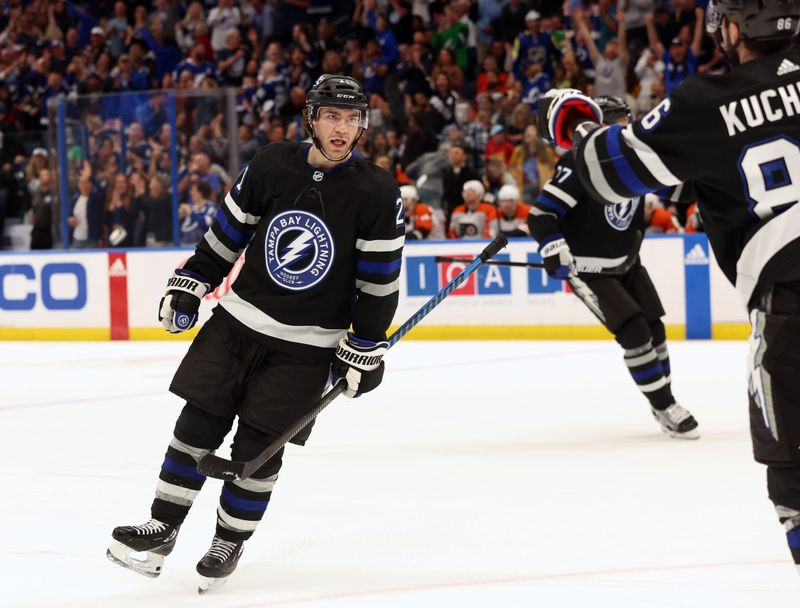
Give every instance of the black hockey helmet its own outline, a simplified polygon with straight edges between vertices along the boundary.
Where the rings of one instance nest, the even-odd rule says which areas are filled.
[[[599,96],[594,99],[601,109],[603,114],[603,121],[607,123],[615,122],[621,118],[625,118],[629,121],[633,120],[630,108],[626,102],[620,97],[610,96]]]
[[[723,18],[736,23],[739,27],[742,39],[770,41],[791,38],[797,35],[800,28],[800,0],[711,0],[707,9],[706,18],[706,28],[709,33],[716,34],[721,27]]]
[[[332,74],[323,74],[316,80],[307,93],[306,100],[307,119],[310,124],[317,117],[317,113],[320,107],[331,107],[355,109],[360,111],[360,117],[359,126],[365,130],[368,126],[368,100],[360,83],[352,77]]]

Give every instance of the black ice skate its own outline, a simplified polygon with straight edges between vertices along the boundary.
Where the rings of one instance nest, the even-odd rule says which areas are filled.
[[[107,551],[107,556],[111,561],[145,576],[154,578],[159,576],[163,565],[164,557],[170,554],[174,546],[179,527],[162,522],[154,518],[143,524],[134,526],[123,526],[115,528],[112,533],[113,540]],[[136,557],[132,553],[145,553],[145,557]]]
[[[654,417],[659,424],[663,432],[673,438],[686,439],[695,439],[699,438],[698,424],[689,411],[676,403],[674,403],[663,410],[651,409]]]
[[[215,534],[211,547],[196,566],[197,571],[201,576],[201,581],[197,591],[202,594],[223,584],[236,568],[243,549],[244,541],[237,541],[233,542],[224,540]]]

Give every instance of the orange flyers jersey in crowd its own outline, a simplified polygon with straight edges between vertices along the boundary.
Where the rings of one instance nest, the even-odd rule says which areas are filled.
[[[424,239],[429,235],[433,228],[433,211],[431,207],[424,203],[417,203],[414,208],[411,214],[405,216],[405,229],[407,238],[415,239]]]
[[[498,213],[499,225],[500,232],[511,232],[517,229],[521,223],[527,225],[527,219],[531,209],[530,205],[523,203],[519,203],[516,208],[514,215],[509,219],[501,212]]]
[[[683,232],[676,218],[668,210],[661,208],[653,209],[653,213],[648,228],[648,233],[662,234]]]
[[[687,210],[685,231],[688,233],[692,233],[701,232],[700,223],[700,217],[698,212],[697,203],[695,202],[690,205]]]
[[[474,211],[469,211],[463,203],[452,210],[448,238],[455,239],[463,238],[467,239],[492,238],[497,235],[497,218],[496,209],[488,203],[481,202]]]

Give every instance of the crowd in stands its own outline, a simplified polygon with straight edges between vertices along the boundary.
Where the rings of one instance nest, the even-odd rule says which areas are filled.
[[[302,113],[306,91],[320,73],[344,73],[360,79],[369,98],[369,128],[356,151],[392,173],[404,188],[409,238],[482,238],[500,231],[515,236],[528,235],[523,217],[554,169],[557,153],[540,138],[535,124],[539,98],[551,87],[574,87],[591,94],[624,97],[638,118],[656,107],[688,74],[725,70],[720,53],[704,30],[704,0],[276,0],[154,1],[6,0],[0,18],[0,217],[32,223],[31,248],[44,249],[58,245],[60,185],[54,133],[57,99],[65,102],[69,244],[73,247],[157,246],[196,243],[211,221],[232,180],[260,147],[271,142],[305,140]],[[702,230],[689,187],[648,197],[645,205],[652,233]],[[35,147],[28,135],[50,131]],[[173,191],[177,188],[178,207],[173,216]]]

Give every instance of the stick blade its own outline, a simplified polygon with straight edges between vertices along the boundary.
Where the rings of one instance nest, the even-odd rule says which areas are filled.
[[[200,474],[210,477],[224,480],[233,481],[241,479],[245,463],[237,462],[224,459],[214,454],[207,454],[198,461],[197,470]]]

